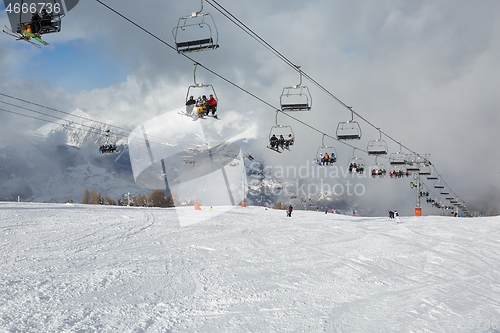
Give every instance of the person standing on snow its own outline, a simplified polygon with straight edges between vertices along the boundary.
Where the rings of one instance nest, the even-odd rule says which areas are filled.
[[[395,209],[394,214],[394,218],[396,219],[396,223],[401,223],[400,219],[399,218],[399,214]]]
[[[291,204],[288,206],[287,213],[287,217],[291,217],[293,209],[292,205]]]

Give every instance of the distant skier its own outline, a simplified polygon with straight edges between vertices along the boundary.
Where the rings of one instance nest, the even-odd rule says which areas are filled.
[[[293,209],[292,205],[291,204],[288,206],[287,213],[287,217],[291,217]]]
[[[399,216],[399,214],[395,209],[394,214],[394,218],[396,219],[396,223],[401,223]]]
[[[391,210],[387,211],[389,212],[389,218],[392,219],[394,218],[394,212]]]

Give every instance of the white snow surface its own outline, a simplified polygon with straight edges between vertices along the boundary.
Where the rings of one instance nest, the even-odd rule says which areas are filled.
[[[253,207],[202,207],[201,212],[189,207],[170,209],[104,206],[68,204],[11,203],[0,203],[1,252],[0,287],[0,332],[500,332],[500,258],[500,218],[401,217],[401,225],[387,218],[356,217],[307,211],[294,211],[292,218],[286,218],[285,211]],[[183,210],[183,218],[192,217],[193,224],[180,224],[176,210]]]

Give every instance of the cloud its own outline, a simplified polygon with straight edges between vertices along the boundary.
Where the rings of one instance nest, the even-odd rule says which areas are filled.
[[[411,150],[431,155],[431,160],[456,192],[467,201],[475,202],[485,194],[500,190],[499,182],[493,183],[490,168],[499,164],[498,145],[500,141],[497,90],[499,83],[500,26],[495,18],[500,6],[498,2],[432,1],[398,3],[393,1],[339,3],[323,0],[305,2],[280,0],[243,2],[238,4],[222,3],[224,7],[329,91],[391,137],[384,136],[391,152],[399,151],[399,141]],[[106,1],[110,6],[165,41],[167,46],[96,2],[80,2],[64,19],[62,32],[45,37],[52,45],[39,51],[26,43],[12,41],[6,35],[1,37],[0,90],[70,112],[79,107],[99,120],[130,128],[183,105],[187,89],[193,82],[193,61],[197,61],[272,105],[262,103],[226,81],[199,67],[196,74],[197,81],[214,85],[220,100],[222,122],[214,124],[219,135],[255,126],[260,129],[251,136],[266,138],[275,122],[275,113],[283,87],[299,83],[299,75],[207,3],[203,9],[212,13],[217,25],[220,49],[190,54],[188,59],[171,48],[174,44],[172,33],[180,17],[199,9],[199,2],[194,0],[179,2],[149,1],[147,6],[140,1]],[[313,111],[293,114],[298,120],[317,128],[319,133],[284,115],[278,118],[282,124],[292,126],[297,140],[292,152],[269,157],[269,162],[297,165],[313,158],[325,132],[333,137],[338,123],[350,119],[349,111],[309,81],[304,80],[313,97]],[[382,206],[380,193],[388,194],[383,202],[390,202],[407,188],[391,182],[389,187],[369,184],[375,191],[365,205]],[[362,140],[351,143],[362,149],[378,135],[378,131],[358,117],[363,130]],[[339,155],[339,164],[345,165],[353,154],[353,148],[331,140]],[[0,114],[10,124],[20,124],[19,117]],[[28,120],[27,127],[36,126],[36,121]],[[25,67],[34,71],[32,76],[26,75]],[[366,157],[367,162],[372,163],[373,157]]]

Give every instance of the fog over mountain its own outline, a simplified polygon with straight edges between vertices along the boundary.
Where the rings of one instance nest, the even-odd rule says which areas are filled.
[[[93,189],[116,200],[126,193],[133,195],[150,194],[151,188],[142,188],[135,183],[132,171],[128,145],[123,133],[111,134],[106,131],[110,128],[106,123],[91,120],[89,115],[80,109],[63,119],[46,124],[36,130],[18,135],[15,145],[6,145],[0,148],[0,200],[11,201],[19,200],[41,202],[63,202],[70,199],[80,203],[85,189]],[[245,153],[247,158],[240,162],[245,165],[246,199],[247,204],[273,206],[278,203],[295,205],[297,209],[314,210],[318,208],[350,213],[352,209],[358,210],[359,205],[352,199],[334,195],[330,187],[320,190],[325,179],[309,179],[311,174],[307,173],[299,180],[279,172],[276,166],[269,165],[273,160],[268,157],[267,149],[259,149],[267,144],[265,139],[237,139],[236,146],[241,148]],[[105,141],[109,134],[109,142],[116,142],[118,152],[111,154],[101,154],[97,152],[98,146]],[[365,215],[371,212],[365,208],[360,209]],[[166,192],[170,193],[168,188],[158,186]],[[186,171],[191,173],[191,166],[187,165]],[[259,151],[266,153],[260,155]]]
[[[1,167],[0,178],[0,200],[17,200],[18,196],[23,201],[52,202],[63,202],[69,199],[80,201],[85,188],[94,189],[99,193],[117,199],[121,197],[123,193],[137,194],[143,192],[135,183],[131,173],[129,157],[126,151],[126,145],[118,143],[119,154],[97,154],[97,147],[104,137],[104,126],[88,120],[87,125],[80,119],[78,125],[68,121],[62,121],[47,124],[32,132],[17,134],[15,144],[6,145],[0,148]],[[88,118],[88,115],[81,111],[77,111],[73,115]]]

